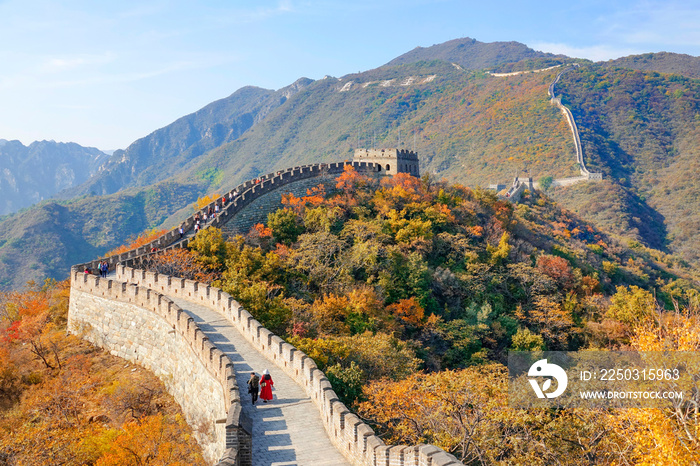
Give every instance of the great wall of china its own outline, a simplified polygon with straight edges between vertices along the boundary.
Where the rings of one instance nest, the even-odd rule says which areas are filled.
[[[309,357],[265,328],[246,310],[224,291],[202,283],[158,274],[141,268],[152,252],[187,247],[194,234],[194,214],[183,222],[184,238],[176,227],[147,245],[106,259],[116,276],[105,279],[83,272],[87,268],[97,270],[98,260],[72,266],[69,330],[120,357],[141,364],[161,378],[182,409],[209,463],[224,466],[252,465],[254,458],[268,453],[277,460],[286,459],[299,464],[351,464],[360,466],[445,466],[462,464],[455,457],[432,445],[387,445],[359,418],[340,402],[326,377]],[[418,175],[417,159],[411,154],[402,167],[385,165],[384,153],[375,162],[366,151],[359,161],[299,166],[242,183],[225,195],[239,194],[224,206],[219,199],[202,210],[219,205],[221,212],[204,227],[228,227],[231,232],[245,232],[279,205],[282,193],[302,194],[311,184],[330,183],[350,164],[359,172],[392,174],[402,171]],[[242,402],[239,389],[253,365],[272,364],[288,378],[287,390],[296,391],[299,403],[308,402],[300,414],[286,415],[284,406],[279,409],[284,424],[292,426],[281,444],[269,443],[279,435],[266,435],[259,425],[268,421]],[[564,114],[571,129],[581,176],[554,180],[552,186],[565,186],[588,180],[599,181],[603,175],[587,171],[576,125],[572,114],[554,94],[554,87],[568,67],[558,74],[548,89],[551,102]],[[504,197],[516,203],[525,189],[536,189],[538,184],[529,179],[516,178]],[[319,431],[324,431],[328,445],[324,444]],[[506,77],[522,73],[518,72],[494,76]]]
[[[432,445],[386,445],[371,428],[339,401],[328,380],[309,357],[268,330],[226,292],[203,283],[162,275],[139,268],[155,247],[159,251],[186,247],[193,236],[195,220],[193,215],[182,223],[186,236],[181,239],[177,228],[144,246],[106,259],[115,275],[106,279],[84,272],[86,268],[97,269],[98,260],[72,266],[68,330],[121,357],[142,365],[161,378],[182,409],[209,463],[224,466],[252,465],[255,458],[265,457],[263,464],[281,461],[296,464],[386,466],[445,466],[462,464],[452,455]],[[349,162],[301,166],[261,177],[259,183],[249,181],[233,189],[239,195],[221,208],[219,215],[204,226],[222,227],[269,196],[278,195],[283,187],[290,189],[309,180],[332,180],[343,172]],[[259,372],[262,364],[269,364],[279,389],[277,402],[255,409],[242,402],[240,389],[252,367]],[[351,163],[359,172],[378,173],[383,167],[378,163],[356,161]],[[295,393],[284,399],[284,393]]]
[[[548,94],[550,99],[550,103],[558,108],[564,116],[571,131],[576,153],[576,162],[579,168],[580,176],[556,179],[552,180],[551,187],[563,186],[569,186],[586,181],[602,181],[602,173],[593,173],[589,172],[585,165],[582,147],[578,130],[574,117],[570,110],[561,103],[561,98],[555,97],[555,86],[559,81],[562,75],[579,65],[576,63],[566,67],[558,73],[554,80],[548,87]],[[513,183],[504,196],[513,201],[517,201],[525,189],[535,189],[539,188],[539,183],[531,179],[521,180],[516,177]],[[503,78],[525,74],[543,72],[558,68],[564,65],[557,65],[551,67],[535,70],[521,71],[509,73],[489,73],[491,76]]]

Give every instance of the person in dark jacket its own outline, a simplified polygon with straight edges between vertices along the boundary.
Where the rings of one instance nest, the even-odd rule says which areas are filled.
[[[248,391],[251,395],[252,399],[252,405],[256,402],[258,397],[259,383],[259,377],[254,373],[256,372],[251,372],[250,378],[247,382],[248,386]]]

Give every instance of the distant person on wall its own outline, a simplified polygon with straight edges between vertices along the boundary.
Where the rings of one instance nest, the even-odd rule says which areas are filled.
[[[272,387],[274,384],[269,373],[269,372],[266,368],[263,372],[262,380],[261,378],[260,383],[260,398],[266,403],[273,399],[272,391]]]
[[[180,226],[179,229],[179,234],[181,240],[184,234],[184,230],[182,226]]]
[[[247,382],[248,386],[248,391],[251,395],[252,401],[254,405],[258,398],[259,383],[260,379],[255,373],[256,372],[251,372],[250,378]]]
[[[104,274],[104,276],[106,279],[109,272],[109,263],[106,261],[104,261],[103,268]]]

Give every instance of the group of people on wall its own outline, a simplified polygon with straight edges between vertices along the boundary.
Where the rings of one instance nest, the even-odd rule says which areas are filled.
[[[250,378],[247,382],[248,386],[248,392],[251,394],[252,404],[256,403],[258,396],[265,403],[273,400],[272,389],[274,383],[268,370],[266,369],[262,372],[262,377],[259,377],[255,372],[251,372]]]
[[[238,190],[234,190],[228,194],[228,198],[225,194],[220,200],[221,201],[215,203],[213,207],[211,206],[195,214],[194,219],[195,224],[194,227],[195,234],[201,230],[202,225],[215,218],[219,214],[220,210],[224,208],[228,202],[232,202],[238,195]],[[181,239],[184,235],[184,230],[182,224],[179,228],[179,233]]]

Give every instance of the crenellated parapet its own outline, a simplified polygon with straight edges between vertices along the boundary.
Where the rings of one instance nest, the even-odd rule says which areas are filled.
[[[290,184],[309,179],[327,176],[337,176],[342,174],[346,165],[352,165],[359,173],[375,174],[380,172],[378,164],[366,161],[352,162],[323,163],[299,166],[261,176],[241,184],[221,195],[227,199],[233,198],[225,203],[221,199],[217,199],[189,217],[179,225],[155,240],[134,250],[100,259],[78,264],[72,267],[84,271],[87,266],[93,271],[97,270],[98,263],[104,260],[108,262],[112,271],[117,264],[133,265],[139,263],[139,259],[149,255],[155,250],[160,251],[172,248],[186,247],[195,227],[195,215],[200,215],[217,205],[220,209],[219,215],[202,226],[205,228],[210,226],[221,227],[225,225],[257,199]],[[181,225],[186,238],[180,239],[179,229]]]
[[[194,434],[203,449],[206,458],[212,463],[234,450],[241,455],[251,451],[250,435],[251,431],[250,420],[241,414],[239,390],[232,363],[226,354],[212,344],[192,318],[166,296],[154,290],[131,283],[102,278],[73,269],[71,275],[71,292],[67,331],[78,335],[122,358],[142,365],[164,381],[167,389],[181,406],[186,419],[190,425],[209,426],[203,431],[199,428]]]
[[[267,329],[227,293],[218,288],[192,281],[172,277],[129,267],[119,266],[116,271],[118,280],[191,302],[209,307],[231,323],[250,344],[304,389],[321,415],[326,431],[332,442],[353,464],[367,466],[381,464],[412,466],[444,466],[461,464],[454,456],[437,447],[430,445],[407,446],[403,445],[386,445],[367,424],[349,410],[339,399],[326,376],[306,354]]]
[[[420,177],[419,165],[419,161],[417,153],[409,150],[396,148],[378,149],[374,148],[368,149],[360,148],[355,150],[353,162],[362,163],[373,163],[377,165],[379,173],[390,175],[394,175],[400,173],[407,173],[417,177]]]

